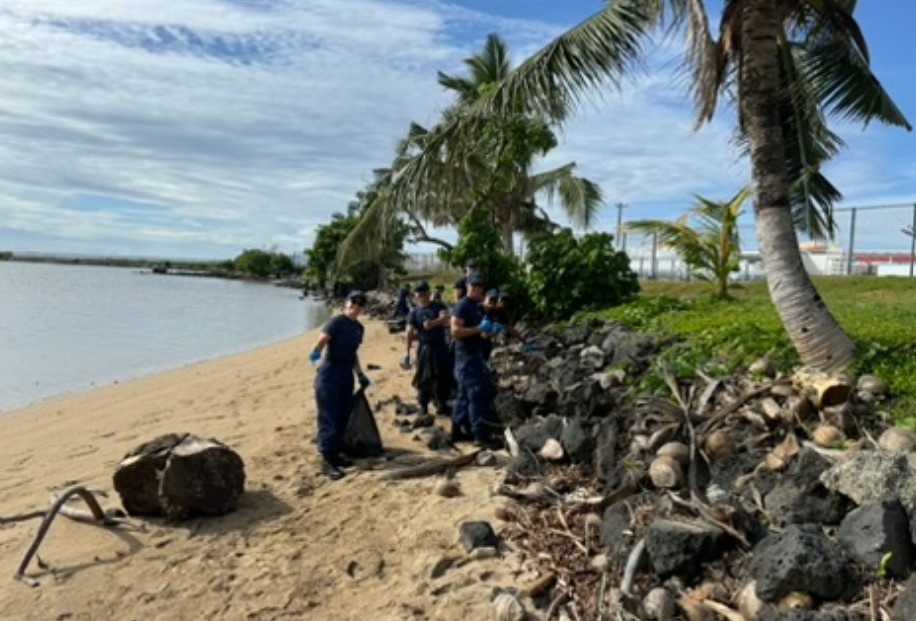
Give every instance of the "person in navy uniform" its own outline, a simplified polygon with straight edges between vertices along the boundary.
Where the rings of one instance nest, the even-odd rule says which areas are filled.
[[[467,280],[470,275],[476,272],[478,262],[473,258],[469,258],[465,264],[465,275],[460,278],[454,285],[455,293],[457,302],[464,298],[467,294]]]
[[[392,318],[393,319],[401,317],[406,317],[409,313],[411,306],[410,302],[411,294],[411,289],[409,283],[400,289]]]
[[[322,460],[322,472],[334,481],[346,476],[343,467],[352,465],[342,454],[342,443],[354,402],[354,372],[362,389],[367,388],[371,382],[362,370],[357,352],[363,338],[364,326],[357,320],[367,302],[366,295],[359,291],[353,291],[347,296],[344,311],[330,319],[325,325],[309,357],[312,364],[317,364],[322,357],[322,351],[326,349],[323,361],[318,369],[315,387],[318,415],[318,442]]]
[[[418,393],[418,401],[422,414],[428,414],[429,402],[434,400],[438,414],[449,415],[447,400],[451,393],[453,378],[453,372],[446,334],[446,328],[450,320],[448,308],[441,302],[431,301],[430,287],[424,280],[415,286],[416,304],[407,317],[407,353],[401,365],[408,369],[411,365],[411,354],[413,342],[418,341],[415,375],[412,382]]]
[[[501,443],[494,437],[493,432],[497,426],[490,402],[490,381],[484,358],[484,337],[494,331],[493,324],[485,318],[481,303],[484,298],[485,282],[482,274],[474,273],[467,278],[468,294],[455,307],[451,320],[451,334],[455,342],[455,376],[458,386],[458,396],[453,409],[452,420],[452,440],[457,441],[473,438],[478,446],[494,449],[501,447]]]

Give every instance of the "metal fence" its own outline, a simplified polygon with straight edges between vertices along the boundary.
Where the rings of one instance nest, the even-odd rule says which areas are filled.
[[[835,209],[837,229],[834,240],[809,242],[799,240],[806,269],[814,275],[828,275],[839,276],[868,274],[880,276],[892,275],[914,277],[916,264],[916,203],[856,206]],[[688,280],[692,277],[687,266],[677,254],[660,244],[654,235],[626,231],[627,222],[639,219],[661,219],[656,215],[642,216],[638,204],[625,211],[629,218],[623,219],[624,205],[616,205],[616,212],[608,210],[599,220],[596,229],[613,233],[620,247],[629,254],[631,269],[643,278],[670,280]],[[756,233],[751,216],[747,215],[739,225],[743,255],[738,272],[733,275],[734,280],[755,280],[765,278],[757,249]],[[449,270],[435,253],[410,254],[405,267],[412,274]],[[682,213],[685,206],[672,206],[667,212]]]
[[[835,209],[837,230],[833,240],[802,242],[800,246],[805,267],[813,275],[847,276],[852,275],[902,276],[913,277],[916,270],[916,203],[906,204],[858,206]],[[656,236],[649,234],[627,232],[625,219],[620,218],[615,232],[622,248],[629,254],[632,269],[642,277],[648,278],[686,280],[691,277],[686,265],[676,254],[660,245]],[[764,274],[756,247],[756,232],[751,222],[739,226],[744,257],[739,272],[734,275],[735,280],[751,280],[764,278]]]

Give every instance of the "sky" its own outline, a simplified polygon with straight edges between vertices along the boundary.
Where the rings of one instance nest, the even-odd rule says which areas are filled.
[[[372,169],[388,166],[411,121],[432,125],[450,100],[436,82],[436,72],[461,73],[463,58],[481,49],[487,35],[495,31],[507,41],[516,63],[603,6],[597,0],[235,0],[0,0],[0,251],[212,259],[232,258],[248,247],[300,252],[311,245],[316,227],[343,209],[372,178]],[[599,230],[615,231],[618,203],[625,203],[624,219],[674,218],[690,206],[694,194],[725,200],[749,181],[748,165],[732,145],[734,114],[724,107],[713,122],[696,132],[683,81],[678,75],[678,40],[660,38],[648,47],[651,68],[628,81],[620,92],[607,90],[585,105],[559,132],[561,145],[536,166],[536,171],[574,161],[579,174],[600,184],[607,202],[596,223]],[[916,135],[897,128],[839,125],[834,126],[849,146],[825,172],[846,197],[839,207],[916,203]],[[912,123],[916,123],[916,65],[910,62],[912,33],[916,31],[916,3],[899,0],[862,0],[857,16],[871,48],[873,69]],[[909,248],[909,240],[899,229],[913,221],[912,208],[861,212],[856,223],[857,248]],[[840,212],[840,239],[848,234],[848,213]],[[753,246],[750,220],[741,229]]]

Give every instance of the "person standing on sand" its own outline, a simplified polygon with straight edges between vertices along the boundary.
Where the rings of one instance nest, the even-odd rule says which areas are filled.
[[[322,350],[328,349],[318,370],[315,385],[317,408],[319,450],[322,457],[322,472],[332,480],[338,480],[346,475],[342,468],[352,464],[341,454],[343,437],[353,406],[354,372],[362,389],[367,388],[371,382],[362,370],[357,353],[363,338],[364,326],[357,320],[367,302],[366,295],[359,291],[353,291],[347,296],[344,312],[330,319],[325,325],[309,357],[312,364],[317,364],[322,357]]]
[[[422,414],[427,415],[430,401],[435,401],[438,414],[449,415],[447,400],[452,390],[453,374],[450,353],[446,337],[446,328],[449,324],[449,311],[443,303],[430,300],[430,286],[422,280],[414,289],[417,303],[407,317],[407,353],[402,363],[403,368],[411,367],[411,351],[414,340],[419,343],[417,351],[416,368],[412,383],[418,393],[418,401]]]
[[[483,352],[485,335],[494,331],[493,323],[485,318],[481,303],[484,298],[485,282],[482,274],[474,273],[467,277],[468,294],[455,307],[451,320],[451,334],[456,343],[455,376],[458,386],[458,396],[452,412],[452,441],[459,441],[473,438],[478,446],[491,449],[501,448],[501,443],[492,435],[496,425],[490,401],[490,383]]]

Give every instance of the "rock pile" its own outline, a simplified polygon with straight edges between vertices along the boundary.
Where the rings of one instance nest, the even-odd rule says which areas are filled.
[[[575,619],[714,619],[774,621],[822,621],[877,618],[909,619],[916,598],[895,581],[909,577],[916,549],[916,435],[893,426],[878,434],[886,387],[875,378],[863,377],[854,385],[847,379],[800,372],[791,377],[778,376],[764,360],[755,365],[755,375],[682,379],[661,371],[669,390],[666,398],[636,395],[633,380],[646,371],[657,348],[649,339],[612,324],[592,324],[543,333],[524,346],[498,348],[491,359],[498,378],[497,408],[506,423],[512,461],[498,492],[513,499],[498,511],[501,538],[526,558],[529,569],[553,582],[532,604]],[[532,485],[541,485],[543,493],[531,493]]]

